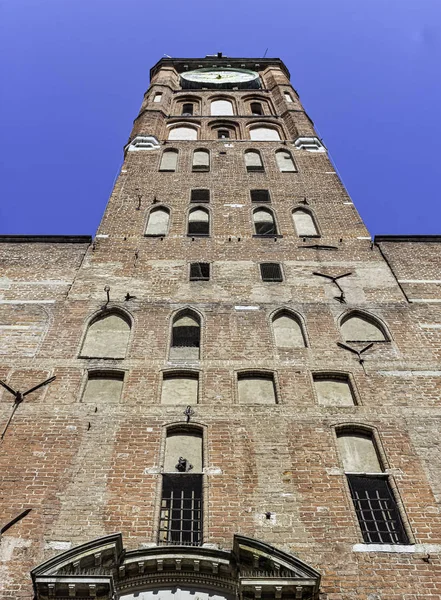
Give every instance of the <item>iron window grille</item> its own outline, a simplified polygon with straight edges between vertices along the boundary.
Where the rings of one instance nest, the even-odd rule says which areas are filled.
[[[210,201],[210,193],[209,189],[192,189],[191,192],[191,202],[202,203],[209,203]]]
[[[206,221],[190,221],[188,227],[188,235],[193,236],[198,236],[205,237],[209,236],[209,223]]]
[[[250,191],[251,199],[251,201],[257,203],[268,202],[266,203],[271,202],[271,198],[270,195],[269,190],[265,189],[254,189]]]
[[[175,474],[171,475],[163,475],[163,480],[160,517],[159,532],[159,543],[177,545],[187,545],[198,546],[202,544],[202,528],[203,524],[202,501],[202,475]]]
[[[261,275],[262,281],[271,282],[282,282],[283,280],[281,267],[279,263],[261,263],[260,265]]]
[[[352,498],[365,543],[386,544],[408,544],[409,541],[391,488],[386,476],[347,475]]]
[[[190,281],[208,281],[210,278],[210,263],[190,263]]]

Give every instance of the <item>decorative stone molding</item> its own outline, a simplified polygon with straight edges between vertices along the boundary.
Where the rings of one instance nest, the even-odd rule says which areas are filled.
[[[88,543],[63,553],[37,567],[31,572],[36,600],[47,600],[54,598],[79,597],[89,599],[109,600],[171,586],[176,586],[185,589],[200,589],[211,590],[229,600],[238,596],[252,600],[262,597],[277,600],[287,600],[293,598],[304,600],[317,600],[319,590],[320,574],[297,558],[259,541],[241,536],[234,536],[233,551],[225,551],[211,547],[171,546],[157,546],[124,552],[121,534],[114,534]]]
[[[126,151],[154,150],[160,148],[160,145],[157,139],[153,136],[137,135],[124,149],[126,153]]]
[[[327,151],[324,146],[321,142],[317,137],[300,137],[295,140],[294,144],[298,149],[305,150],[311,152],[319,152],[323,153]]]

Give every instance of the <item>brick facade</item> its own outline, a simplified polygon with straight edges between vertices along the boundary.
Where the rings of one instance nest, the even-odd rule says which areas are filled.
[[[199,375],[198,400],[190,423],[202,427],[204,442],[204,513],[203,542],[206,547],[231,550],[235,533],[260,540],[303,561],[321,574],[321,600],[408,600],[441,598],[441,409],[441,307],[440,238],[384,237],[372,241],[326,153],[297,149],[297,138],[317,136],[279,60],[222,59],[162,59],[152,70],[151,81],[129,139],[153,135],[156,147],[127,153],[94,242],[85,238],[0,238],[0,379],[22,392],[55,375],[55,381],[30,394],[20,403],[0,444],[0,528],[28,507],[32,512],[4,532],[0,540],[0,599],[34,598],[30,572],[38,565],[64,551],[114,533],[122,533],[126,552],[157,544],[166,427],[185,423],[184,405],[160,404],[163,373],[188,371]],[[336,428],[344,425],[371,428],[406,529],[410,544],[379,547],[364,543],[337,446]],[[117,309],[131,322],[126,358],[83,357],[81,350],[88,326],[101,314]],[[179,73],[201,66],[256,69],[263,89],[247,90],[181,89]],[[199,361],[169,358],[173,317],[180,309],[193,309],[200,320],[201,341]],[[356,354],[342,347],[341,323],[351,314],[372,315],[384,330],[387,341],[373,343],[360,363]],[[348,375],[356,403],[352,406],[320,405],[312,376],[316,373]],[[277,404],[239,404],[238,373],[273,373]],[[124,372],[122,395],[116,402],[83,402],[87,372]],[[210,237],[187,236],[191,189],[210,189]],[[307,342],[305,347],[276,348],[273,319],[282,308],[295,314]],[[273,210],[279,234],[265,237],[254,236],[252,210],[263,205]],[[166,236],[144,236],[151,209],[166,206],[171,214]],[[298,237],[291,213],[296,208],[310,210],[321,237]],[[281,141],[250,141],[249,127],[261,123],[278,128]],[[283,282],[262,282],[259,267],[263,261],[282,264]],[[198,140],[167,140],[174,124],[197,125]],[[14,405],[14,395],[0,387],[0,424],[3,431]],[[189,281],[189,264],[196,262],[211,263],[211,281]],[[210,171],[192,172],[192,153],[201,147],[210,151]],[[210,102],[220,96],[234,103],[233,116],[210,116]],[[158,171],[164,149],[179,150],[176,172]],[[264,171],[246,172],[244,150],[260,150]],[[290,150],[297,172],[279,172],[275,150]],[[251,204],[251,189],[269,189],[271,204]],[[219,123],[235,128],[235,139],[217,139],[216,128]],[[183,100],[196,104],[193,117],[180,116]],[[264,116],[250,116],[250,101],[262,101]],[[331,276],[348,275],[337,282],[313,273]],[[357,351],[367,344],[347,343]],[[161,103],[152,99],[160,91]]]

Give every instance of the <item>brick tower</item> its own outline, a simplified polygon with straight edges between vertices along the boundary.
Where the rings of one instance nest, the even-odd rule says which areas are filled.
[[[220,54],[199,59],[162,59],[151,69],[151,81],[125,150],[125,158],[96,237],[48,236],[1,236],[0,321],[0,425],[0,599],[61,598],[165,600],[408,600],[441,598],[441,476],[440,394],[441,320],[440,238],[435,236],[382,236],[372,241],[339,178],[279,59],[232,59]]]

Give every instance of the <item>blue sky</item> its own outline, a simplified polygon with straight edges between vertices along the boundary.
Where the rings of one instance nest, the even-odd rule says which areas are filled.
[[[0,133],[0,234],[95,234],[122,159],[122,152],[148,83],[149,68],[165,54],[184,57],[203,56],[221,51],[226,55],[257,57],[280,57],[289,67],[293,84],[331,154],[344,183],[372,234],[440,234],[441,96],[441,0],[0,0]]]

